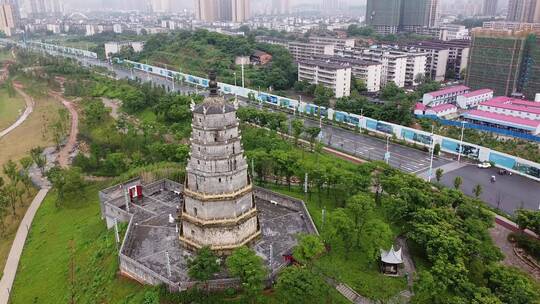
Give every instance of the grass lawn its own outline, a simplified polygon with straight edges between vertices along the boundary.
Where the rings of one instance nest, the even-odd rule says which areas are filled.
[[[118,265],[113,232],[107,231],[100,215],[97,191],[107,185],[103,183],[94,183],[78,194],[76,198],[67,198],[60,207],[55,206],[56,195],[54,191],[49,193],[36,215],[24,250],[12,293],[12,304],[25,303],[64,303],[69,301],[73,292],[77,303],[141,303],[145,293],[151,289],[117,276]],[[328,289],[334,303],[348,303],[336,290]],[[265,303],[278,303],[273,294],[265,294]],[[226,303],[243,303],[243,300],[227,299]],[[173,303],[163,299],[162,303]],[[71,275],[73,268],[75,276]]]
[[[377,263],[369,264],[368,259],[363,252],[351,252],[347,257],[342,247],[333,247],[331,251],[320,259],[316,264],[317,268],[327,275],[347,284],[357,291],[361,295],[374,299],[389,299],[408,287],[405,278],[398,278],[388,277],[380,274]],[[329,197],[324,191],[321,196],[321,203],[319,203],[317,193],[312,193],[311,198],[300,192],[300,188],[292,187],[290,191],[286,186],[282,186],[271,184],[265,184],[264,187],[305,201],[308,209],[319,231],[322,229],[322,207],[331,212],[336,207],[331,195]],[[384,220],[384,216],[375,212],[374,216],[378,217]]]
[[[53,145],[50,134],[46,126],[57,118],[57,110],[62,107],[57,101],[47,98],[42,99],[35,99],[36,105],[34,111],[23,124],[4,137],[0,139],[0,168],[10,159],[16,161],[28,155],[30,150],[37,146],[47,147]],[[3,268],[18,226],[32,198],[31,196],[27,198],[24,206],[19,206],[15,217],[8,215],[6,222],[7,223],[4,233],[0,238],[0,269],[4,269]],[[0,177],[4,174],[0,171]]]
[[[0,48],[0,62],[3,62],[7,60],[14,60],[13,55],[12,57],[11,51],[5,50],[7,49],[2,48],[1,50]]]
[[[16,96],[10,97],[6,89],[2,88],[0,90],[0,130],[3,130],[13,124],[24,111],[25,109],[25,102],[23,98],[18,94],[14,94]]]
[[[100,184],[92,184],[74,198],[67,198],[60,207],[55,206],[56,192],[50,192],[35,217],[21,260],[13,290],[12,303],[67,303],[73,291],[77,303],[124,303],[123,299],[130,299],[130,303],[141,303],[145,289],[138,284],[124,279],[118,279],[116,275],[118,264],[113,232],[108,231],[100,218],[100,214],[97,191],[106,185]],[[70,275],[73,269],[74,276]]]

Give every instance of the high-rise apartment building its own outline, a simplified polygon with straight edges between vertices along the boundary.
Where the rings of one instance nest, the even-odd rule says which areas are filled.
[[[221,21],[243,22],[250,18],[250,0],[195,0],[195,13],[197,19],[208,22]]]
[[[30,0],[30,13],[34,15],[45,15],[62,13],[63,12],[63,8],[62,3],[58,0]]]
[[[272,12],[273,14],[278,15],[289,14],[290,6],[289,0],[272,0]]]
[[[438,16],[439,0],[368,0],[366,12],[366,24],[375,28],[378,33],[385,34],[391,34],[395,33],[399,30],[409,31],[413,31],[417,28],[424,28],[435,27],[437,24]]]
[[[14,7],[10,4],[1,4],[0,7],[0,31],[3,31],[6,36],[11,36],[14,32],[15,26]]]
[[[408,0],[402,2],[401,15],[400,26],[407,30],[411,30],[417,27],[435,27],[437,22],[438,16],[438,0]]]
[[[171,0],[151,0],[150,3],[151,8],[152,12],[163,13],[171,12],[172,8],[171,4]]]
[[[396,33],[400,24],[401,10],[402,4],[402,0],[367,0],[366,19],[366,24],[371,26],[375,28],[379,33],[389,34]]]
[[[540,22],[540,1],[536,0],[509,0],[507,20],[510,21],[522,22],[533,23]]]
[[[514,93],[522,93],[528,98],[533,99],[536,93],[540,92],[540,66],[533,62],[540,62],[540,43],[536,38],[537,31],[529,30],[506,30],[474,29],[470,57],[466,78],[466,84],[474,89],[487,88],[493,89],[496,95],[503,95],[508,96]]]
[[[483,5],[483,15],[486,16],[496,16],[497,12],[497,10],[498,0],[484,0]]]

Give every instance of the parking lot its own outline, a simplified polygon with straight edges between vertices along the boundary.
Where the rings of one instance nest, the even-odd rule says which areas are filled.
[[[462,168],[444,174],[441,182],[448,187],[454,187],[454,180],[456,176],[461,176],[463,180],[461,189],[465,194],[473,196],[473,188],[479,183],[482,187],[481,199],[493,207],[498,208],[510,214],[519,208],[523,208],[535,210],[539,209],[540,205],[540,183],[518,175],[498,175],[498,168],[481,169],[474,165],[469,165]],[[496,182],[491,182],[492,175],[496,178]]]

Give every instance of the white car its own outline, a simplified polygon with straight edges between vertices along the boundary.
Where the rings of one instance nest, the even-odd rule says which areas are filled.
[[[491,167],[491,164],[488,162],[485,162],[478,164],[477,167],[482,169],[486,169]]]

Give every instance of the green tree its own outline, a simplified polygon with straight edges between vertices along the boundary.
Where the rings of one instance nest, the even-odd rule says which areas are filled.
[[[295,143],[295,145],[298,145],[298,141],[301,135],[304,131],[304,123],[302,120],[298,119],[294,119],[291,123],[292,131]]]
[[[477,184],[473,189],[473,193],[477,199],[478,198],[479,198],[482,193],[483,190],[481,185],[479,184]]]
[[[434,155],[439,155],[441,148],[440,144],[438,143],[437,142],[434,146]]]
[[[208,246],[205,246],[198,250],[195,258],[188,261],[188,274],[192,279],[203,282],[205,284],[205,288],[207,288],[206,283],[216,273],[220,270],[219,260]]]
[[[321,131],[322,130],[318,127],[309,127],[305,129],[305,133],[307,134],[310,144],[310,150],[313,151],[314,142],[319,135]]]
[[[322,241],[319,236],[315,235],[307,234],[302,234],[298,236],[298,242],[297,246],[293,249],[293,255],[296,260],[306,265],[311,266],[318,257],[324,253],[325,249],[324,245]]]
[[[436,175],[436,179],[438,183],[439,181],[439,184],[441,180],[443,175],[444,171],[442,168],[438,168],[435,173]]]
[[[276,286],[276,290],[280,303],[325,303],[325,283],[321,280],[322,279],[305,268],[293,266],[286,268],[280,274]]]
[[[46,164],[46,159],[44,155],[43,154],[43,148],[38,146],[39,147],[35,147],[30,150],[30,155],[32,159],[36,165],[40,170],[42,174],[46,173],[44,172]]]
[[[458,176],[456,176],[454,180],[454,187],[457,191],[461,186],[463,181],[462,177]]]
[[[267,275],[265,267],[261,258],[252,250],[245,246],[242,246],[234,251],[226,260],[226,264],[229,271],[232,276],[241,278],[242,285],[252,303],[255,302],[258,296],[264,287],[264,281]]]
[[[516,269],[510,268],[495,264],[489,270],[487,275],[488,277],[488,281],[487,285],[495,295],[497,295],[502,302],[508,304],[519,304],[536,303],[540,295],[537,288],[526,276]]]
[[[529,229],[535,233],[540,234],[540,211],[536,210],[519,209],[515,212],[516,218],[516,222],[522,230]]]

